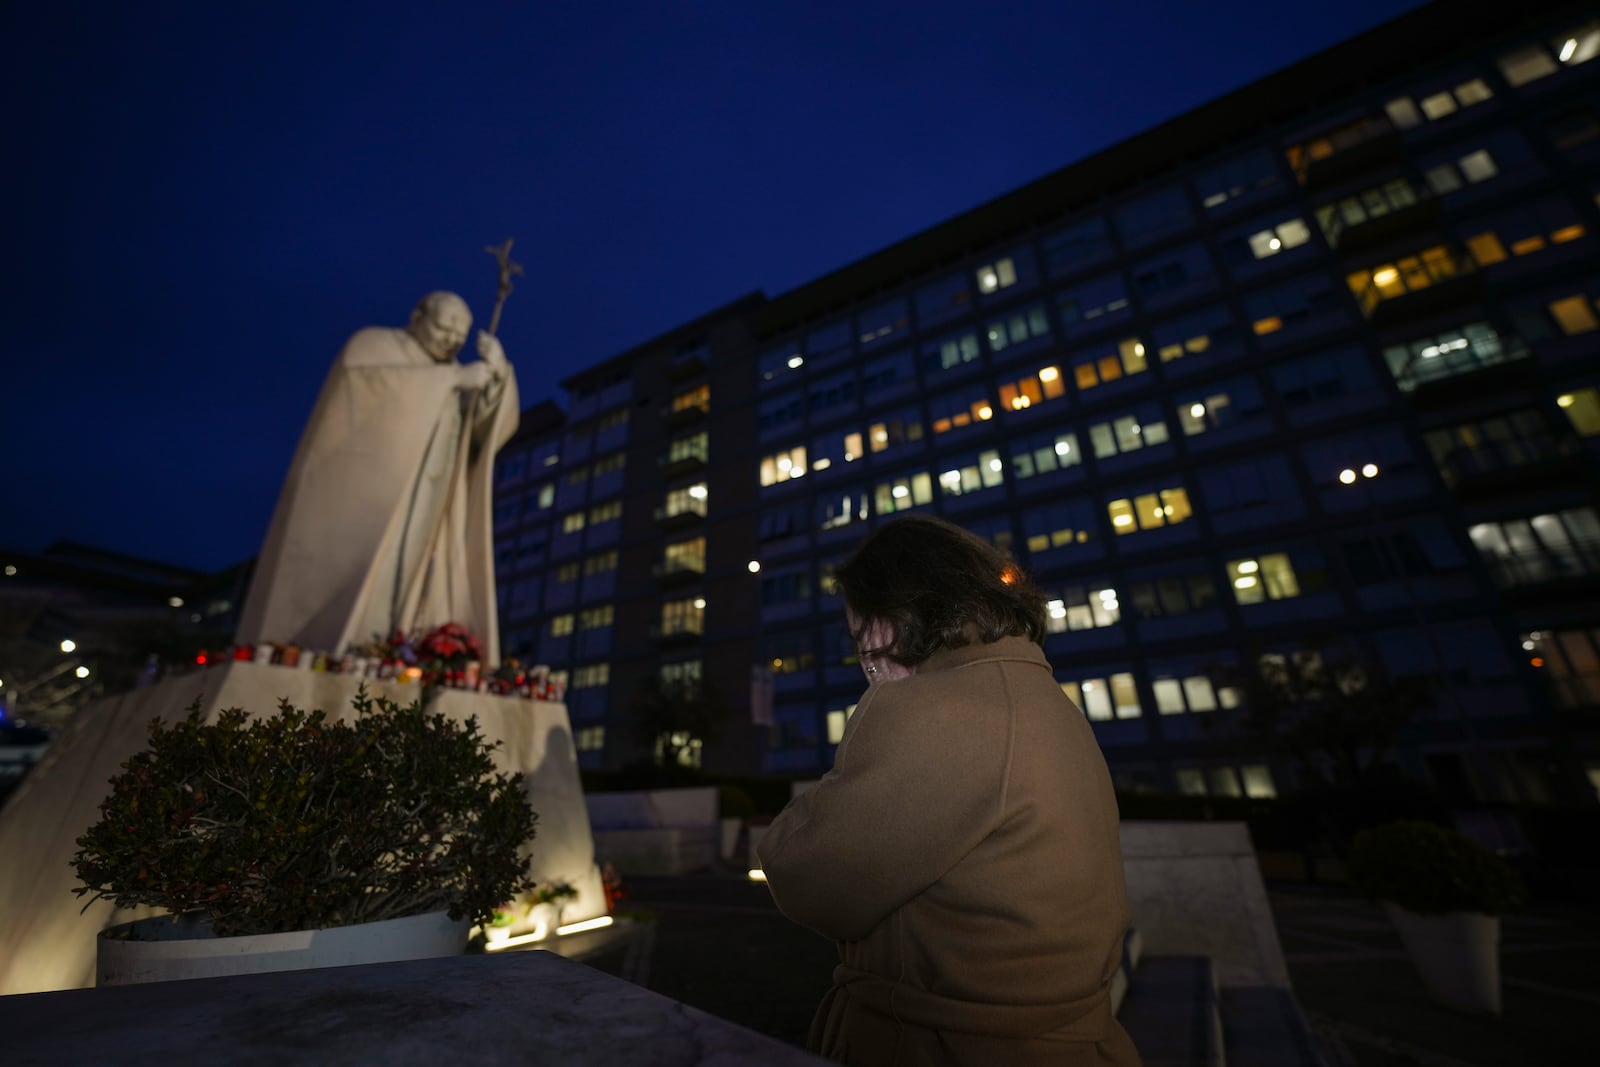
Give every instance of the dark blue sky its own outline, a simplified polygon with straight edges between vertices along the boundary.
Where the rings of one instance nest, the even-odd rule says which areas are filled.
[[[0,544],[33,551],[60,537],[195,567],[221,567],[255,554],[305,417],[339,345],[361,325],[402,324],[416,298],[432,288],[456,289],[487,319],[495,269],[482,247],[513,234],[526,269],[500,329],[527,403],[560,395],[562,377],[752,290],[780,293],[1419,5],[1413,0],[1348,0],[1338,5],[1171,0],[1090,5],[1047,0],[991,5],[949,1],[563,4],[462,0],[452,4],[289,3],[14,3],[0,15],[8,137],[0,177],[5,260]]]

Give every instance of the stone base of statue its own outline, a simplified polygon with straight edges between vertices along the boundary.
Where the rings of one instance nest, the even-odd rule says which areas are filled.
[[[352,718],[350,703],[363,678],[246,662],[232,662],[97,702],[79,712],[0,812],[0,995],[93,986],[97,933],[109,926],[155,913],[117,909],[100,900],[87,907],[71,892],[78,884],[72,865],[76,839],[97,819],[99,806],[122,763],[147,745],[151,719],[180,720],[197,698],[208,716],[230,706],[261,714],[274,712],[281,697],[304,709],[322,709],[334,718]],[[495,755],[498,771],[521,773],[539,824],[531,852],[531,872],[540,882],[567,881],[579,891],[563,908],[563,922],[575,922],[605,914],[606,906],[565,705],[445,688],[433,698],[429,709],[459,721],[475,715],[486,740],[502,742]],[[418,686],[365,679],[369,693],[409,704],[419,693]]]

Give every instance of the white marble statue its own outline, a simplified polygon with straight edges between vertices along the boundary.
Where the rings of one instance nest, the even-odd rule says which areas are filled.
[[[493,455],[516,430],[519,408],[515,374],[493,332],[478,332],[479,362],[463,364],[456,359],[472,324],[466,302],[451,292],[434,292],[420,300],[406,329],[366,328],[348,341],[326,379],[286,477],[243,608],[237,639],[241,644],[277,642],[336,653],[399,630],[409,634],[448,622],[462,623],[482,639],[488,666],[499,662],[492,542]]]

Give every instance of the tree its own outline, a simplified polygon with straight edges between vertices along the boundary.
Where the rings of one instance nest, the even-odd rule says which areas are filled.
[[[666,680],[654,675],[642,681],[630,707],[636,740],[654,752],[656,767],[667,769],[699,767],[698,750],[720,735],[723,724],[731,714],[732,708],[712,684],[701,679]]]

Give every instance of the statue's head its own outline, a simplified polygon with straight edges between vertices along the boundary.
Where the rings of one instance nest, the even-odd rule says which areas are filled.
[[[437,291],[424,296],[412,312],[408,332],[433,359],[440,363],[452,361],[463,346],[472,323],[471,312],[464,300],[453,292]]]

